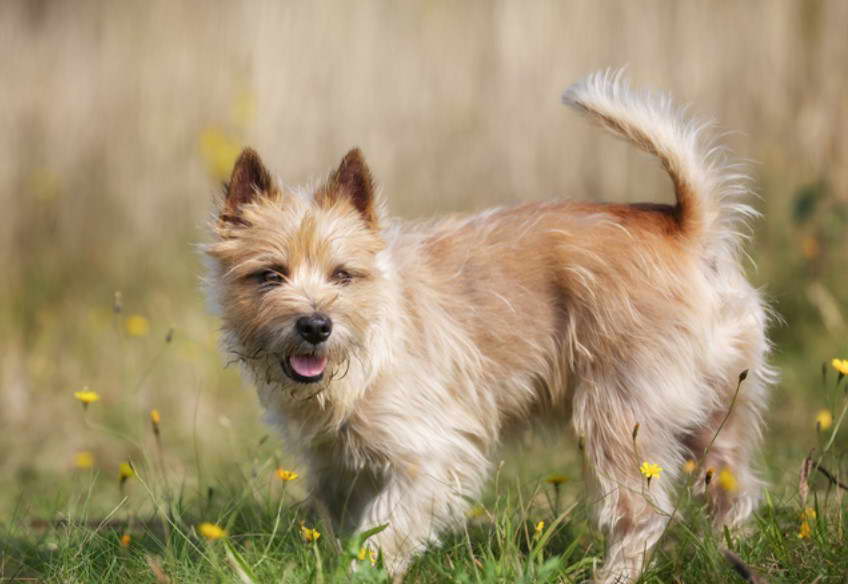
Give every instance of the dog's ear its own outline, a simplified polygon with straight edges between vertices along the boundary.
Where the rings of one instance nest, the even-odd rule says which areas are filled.
[[[325,185],[316,192],[315,201],[322,206],[332,205],[342,200],[347,200],[360,214],[370,229],[378,230],[378,215],[375,202],[374,183],[369,169],[361,152],[357,147],[348,152],[342,160],[339,166],[333,173]]]
[[[270,194],[274,188],[272,177],[265,167],[256,151],[251,148],[245,148],[240,155],[234,166],[229,183],[226,187],[226,198],[220,216],[221,221],[243,225],[247,224],[240,216],[240,208],[244,205],[253,201],[261,194]]]

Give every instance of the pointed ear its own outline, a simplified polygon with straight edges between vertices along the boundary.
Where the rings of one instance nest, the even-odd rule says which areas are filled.
[[[235,163],[229,183],[226,188],[226,199],[220,216],[220,220],[244,225],[246,222],[240,218],[240,208],[245,204],[252,202],[259,194],[272,192],[274,187],[272,177],[265,167],[256,151],[251,148],[245,148]]]
[[[325,185],[316,194],[316,202],[321,206],[331,205],[342,199],[347,199],[361,215],[369,227],[373,229],[378,229],[378,219],[374,196],[374,183],[369,169],[359,148],[354,148],[347,153],[336,170]]]

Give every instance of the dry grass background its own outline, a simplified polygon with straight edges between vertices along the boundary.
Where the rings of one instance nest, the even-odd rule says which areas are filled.
[[[671,190],[652,163],[590,128],[558,104],[564,87],[592,70],[626,64],[637,84],[669,90],[695,114],[718,120],[736,154],[753,161],[765,213],[752,254],[760,267],[751,277],[767,287],[788,323],[775,333],[785,380],[770,415],[778,428],[808,427],[818,403],[800,386],[815,377],[820,360],[848,353],[845,337],[844,230],[848,190],[848,3],[839,0],[727,2],[313,2],[307,3],[38,1],[0,3],[0,151],[0,283],[0,489],[10,494],[42,487],[71,468],[74,451],[92,450],[105,473],[146,447],[147,408],[158,407],[174,466],[195,464],[205,456],[237,459],[262,432],[253,395],[216,352],[215,319],[206,313],[198,286],[201,262],[192,244],[203,240],[212,197],[239,145],[253,144],[284,182],[298,183],[321,177],[353,144],[362,147],[395,213],[412,218],[524,200],[565,196],[603,200],[668,200]],[[90,423],[119,430],[123,437],[83,428],[71,393],[86,384],[105,398],[89,414]],[[151,323],[147,335],[128,336],[124,318],[139,314]],[[113,292],[122,292],[123,312],[113,313]]]

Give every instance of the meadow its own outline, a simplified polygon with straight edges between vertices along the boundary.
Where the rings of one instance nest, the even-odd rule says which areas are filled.
[[[201,244],[216,197],[241,146],[253,145],[285,183],[300,184],[319,179],[353,145],[362,147],[393,213],[405,219],[470,211],[522,201],[568,197],[612,201],[668,201],[672,190],[653,162],[591,128],[558,103],[565,86],[600,67],[627,65],[635,84],[668,90],[696,116],[715,120],[723,142],[749,164],[762,217],[752,225],[750,274],[778,314],[771,332],[781,380],[772,393],[762,470],[769,484],[761,509],[744,530],[712,532],[690,483],[679,490],[679,517],[664,536],[643,582],[745,581],[795,582],[848,582],[846,485],[848,478],[847,381],[838,373],[848,355],[848,287],[845,280],[848,216],[848,4],[838,1],[648,2],[207,3],[5,2],[0,5],[0,121],[0,210],[0,530],[0,581],[75,582],[387,582],[379,558],[360,557],[361,538],[337,542],[304,502],[304,470],[264,424],[252,390],[218,349],[218,323],[203,298]],[[462,530],[418,560],[408,582],[583,582],[603,556],[604,539],[592,526],[577,444],[569,434],[530,434],[498,454],[496,475]],[[732,490],[734,477],[717,471],[713,479]]]

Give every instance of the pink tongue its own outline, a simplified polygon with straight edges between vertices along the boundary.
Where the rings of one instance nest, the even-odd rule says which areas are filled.
[[[290,363],[293,370],[302,377],[314,377],[320,375],[324,370],[328,359],[324,356],[291,355],[290,359]]]

